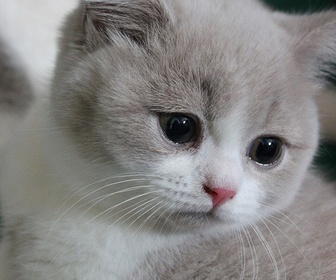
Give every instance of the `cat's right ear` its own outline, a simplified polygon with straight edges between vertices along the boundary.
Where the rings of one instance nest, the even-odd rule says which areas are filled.
[[[127,40],[132,43],[144,46],[152,35],[158,33],[167,26],[171,19],[168,8],[163,0],[101,0],[83,1],[79,10],[80,16],[80,40],[77,40],[78,47],[82,47],[86,52],[92,52],[109,44],[113,44],[114,41],[122,39]]]
[[[300,67],[305,77],[306,77],[318,86],[323,88],[328,87],[336,87],[336,11],[330,11],[326,12],[322,12],[309,15],[290,15],[279,13],[274,14],[276,21],[291,37],[291,45],[294,49],[295,57],[296,62]]]

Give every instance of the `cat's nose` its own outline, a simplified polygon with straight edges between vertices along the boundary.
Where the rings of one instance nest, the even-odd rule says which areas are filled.
[[[214,208],[220,206],[229,200],[234,198],[236,194],[236,191],[231,189],[223,188],[219,188],[217,187],[213,188],[207,187],[209,186],[204,185],[204,191],[208,194],[209,194],[212,200],[213,206]]]

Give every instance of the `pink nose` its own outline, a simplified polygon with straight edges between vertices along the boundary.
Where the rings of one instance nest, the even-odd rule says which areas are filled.
[[[224,188],[210,188],[206,186],[204,186],[204,189],[206,193],[210,195],[212,199],[213,207],[218,207],[225,203],[227,201],[231,199],[233,199],[236,194],[236,191]]]

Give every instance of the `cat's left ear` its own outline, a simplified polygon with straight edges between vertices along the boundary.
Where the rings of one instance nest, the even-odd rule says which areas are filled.
[[[288,15],[279,13],[275,13],[274,15],[277,22],[291,37],[294,48],[296,58],[302,70],[308,78],[318,85],[323,87],[336,86],[336,11],[328,11],[330,12],[325,12],[308,15]]]
[[[89,52],[109,44],[113,43],[114,39],[122,37],[127,39],[141,46],[145,46],[148,39],[154,33],[158,32],[166,26],[170,20],[170,16],[163,0],[92,0],[83,2],[82,3],[83,16],[82,21],[82,31],[86,48]]]

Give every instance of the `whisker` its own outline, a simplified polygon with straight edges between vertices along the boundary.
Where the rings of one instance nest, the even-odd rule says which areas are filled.
[[[289,223],[286,224],[291,225],[292,225],[299,231],[303,234],[305,234],[304,233],[300,228],[289,216],[285,214],[283,210],[273,209],[275,208],[270,205],[266,205],[268,204],[263,203],[263,206],[268,208],[270,209],[277,214],[281,215],[282,216],[288,220],[289,220]],[[288,211],[289,210],[285,210],[285,211],[301,221],[303,221],[309,223],[311,222],[307,220],[300,217],[293,213]],[[274,214],[270,216],[273,217],[271,218],[277,219],[282,222],[284,222],[284,221],[277,217]]]
[[[125,230],[126,233],[127,231],[136,221],[137,220],[132,220],[134,221],[130,223]],[[156,200],[156,198],[154,198],[150,200],[152,202]],[[136,214],[140,213],[142,211],[138,211]],[[132,217],[134,216],[136,215],[132,215]],[[150,204],[153,205],[153,204],[154,203]],[[139,208],[138,206],[137,208]]]
[[[152,212],[141,224],[135,232],[136,233],[140,231],[146,223],[148,221],[149,221],[152,216],[155,215],[156,212],[162,208],[163,207],[159,207],[159,208]],[[142,214],[142,216],[146,214],[162,203],[161,201],[159,202],[152,207]],[[141,217],[138,217],[135,221],[139,219]]]
[[[242,265],[241,270],[240,279],[243,280],[245,276],[246,266],[246,251],[244,241],[240,230],[237,230],[236,233],[240,242],[241,246],[240,255],[240,261]]]
[[[246,237],[247,241],[248,242],[251,254],[253,267],[253,279],[258,279],[259,271],[259,262],[257,253],[255,247],[253,243],[253,240],[250,233],[246,227],[243,227],[243,231]]]
[[[167,209],[163,211],[160,215],[160,216],[157,217],[156,220],[147,231],[148,232],[150,232],[158,222],[159,221],[160,221],[161,216],[165,213],[167,213],[170,208],[171,207],[166,207],[171,205],[169,204],[171,203],[167,202],[163,205],[162,205],[156,210],[148,217],[146,218],[149,220],[160,210],[165,208]]]
[[[126,175],[122,175],[112,176],[102,179],[95,181],[79,189],[75,192],[69,197],[64,201],[57,211],[57,212],[61,210],[66,203],[74,197],[76,196],[84,190],[90,187],[95,186],[95,185],[100,183],[105,182],[112,179],[127,178],[136,176],[137,175],[127,174]],[[117,181],[116,184],[118,183]]]
[[[156,190],[156,191],[147,192],[130,198],[110,207],[106,209],[96,216],[95,217],[94,219],[99,217],[109,212],[110,212],[116,208],[123,205],[124,204],[139,198],[155,193],[159,193],[161,192],[160,190]],[[119,212],[112,213],[114,214],[109,216],[110,218],[116,215],[117,214],[119,214]],[[89,223],[93,221],[93,219],[92,218],[91,220],[86,223]],[[83,213],[82,215],[84,215]]]
[[[156,197],[144,203],[144,205],[147,205],[146,207],[139,210],[134,213],[122,222],[120,225],[124,224],[127,221],[131,218],[137,215],[142,212],[142,211],[148,207],[154,204],[152,202],[160,198],[158,197]],[[109,226],[107,230],[108,230],[112,227],[117,223],[127,216],[131,213],[138,209],[142,207],[143,205],[139,206],[137,206],[136,209],[134,209],[128,212],[120,217],[116,220]],[[142,214],[137,218],[139,218],[144,214]],[[149,204],[151,205],[148,206],[148,203]]]
[[[86,214],[89,211],[98,204],[107,199],[110,198],[115,195],[119,194],[123,194],[128,192],[141,190],[146,189],[150,189],[154,186],[150,185],[142,185],[140,186],[132,187],[118,191],[116,191],[112,193],[104,195],[96,199],[91,200],[88,204],[91,205],[82,215]],[[136,196],[137,197],[133,197],[127,200],[122,201],[120,204],[116,205],[117,206],[121,205],[134,199],[138,197]],[[163,192],[160,190],[154,190],[156,191],[147,192],[141,194],[140,196],[143,194],[145,195],[150,193]]]
[[[256,235],[260,241],[270,259],[272,263],[273,268],[275,273],[276,279],[279,279],[279,272],[276,259],[272,250],[264,235],[263,234],[257,226],[251,223],[250,224],[251,228],[255,231]]]
[[[174,208],[172,207],[168,207],[166,211],[165,210],[164,214],[170,210],[172,210],[165,219],[164,223],[162,225],[160,230],[160,234],[162,233],[165,226],[167,222],[170,218],[171,216],[174,212]]]
[[[319,276],[321,267],[321,261],[319,252],[317,251],[318,252],[319,262],[319,268],[317,273],[315,276],[314,270],[312,266],[306,256],[289,236],[283,231],[275,224],[268,219],[268,222],[273,226],[288,239],[291,244],[297,249],[301,256],[302,256],[309,267],[310,271],[313,273],[316,278]]]
[[[280,256],[281,260],[284,270],[284,279],[287,279],[287,271],[284,259],[278,243],[272,231],[264,220],[264,219],[260,217],[261,222],[263,223],[269,232],[274,241]],[[266,217],[265,219],[267,221],[268,221]]]
[[[58,223],[60,219],[70,211],[74,209],[74,207],[81,203],[83,201],[90,196],[103,189],[121,184],[132,182],[137,182],[140,180],[136,179],[129,179],[131,180],[126,180],[119,182],[111,183],[92,191],[87,194],[83,196],[74,203],[64,211],[56,221],[55,223]],[[129,188],[117,191],[103,196],[100,201],[94,203],[96,205],[107,197],[111,197],[111,196],[132,191],[139,190],[139,186],[135,187],[129,187]],[[145,188],[149,185],[145,185],[140,187]],[[147,181],[147,179],[143,179],[139,181]],[[92,186],[92,184],[91,184],[87,186]],[[64,206],[65,203],[61,204]],[[66,200],[69,201],[69,198]]]

